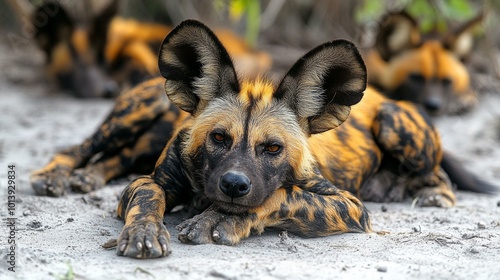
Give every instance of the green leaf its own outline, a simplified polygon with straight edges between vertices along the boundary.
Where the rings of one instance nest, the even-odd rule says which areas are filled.
[[[237,21],[240,20],[244,12],[247,9],[246,4],[247,6],[246,0],[232,0],[229,5],[229,13],[230,17],[233,21]]]
[[[247,16],[247,26],[245,39],[249,45],[254,46],[257,44],[260,27],[260,0],[246,0]]]
[[[373,20],[377,20],[383,13],[385,10],[384,1],[374,0],[364,0],[360,6],[356,9],[355,14],[355,21],[359,24],[363,24]]]

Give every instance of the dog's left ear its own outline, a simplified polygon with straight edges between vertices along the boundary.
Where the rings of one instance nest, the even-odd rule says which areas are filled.
[[[366,68],[361,56],[353,43],[345,40],[336,40],[319,46],[314,49],[298,60],[285,76],[275,92],[274,96],[277,100],[284,101],[296,114],[302,128],[309,134],[320,133],[335,128],[345,121],[349,115],[351,106],[360,101],[367,84],[367,77]]]
[[[166,80],[165,87],[166,93],[170,100],[180,108],[192,114],[200,113],[210,101],[217,97],[229,94],[236,95],[239,91],[239,85],[232,61],[227,51],[213,32],[206,26],[196,20],[186,20],[173,29],[166,37],[161,46],[159,56],[159,69],[161,74]]]
[[[484,19],[484,13],[481,13],[476,16],[445,36],[444,43],[445,48],[449,50],[457,56],[461,60],[466,60],[472,52],[474,43],[473,34],[474,29],[482,23]]]

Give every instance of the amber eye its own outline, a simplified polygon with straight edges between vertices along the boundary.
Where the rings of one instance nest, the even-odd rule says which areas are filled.
[[[274,144],[272,145],[270,145],[265,148],[265,151],[270,154],[275,155],[279,153],[281,151],[282,147],[280,145]]]
[[[219,133],[214,133],[213,135],[212,133],[212,137],[216,142],[220,143],[224,142],[225,138],[223,134]]]

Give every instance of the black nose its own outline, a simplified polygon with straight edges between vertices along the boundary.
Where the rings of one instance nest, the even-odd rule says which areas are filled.
[[[227,195],[232,198],[236,198],[241,197],[249,193],[251,188],[251,183],[249,179],[245,174],[239,172],[231,171],[226,173],[221,177],[219,185],[220,190]]]
[[[440,110],[442,105],[440,101],[435,99],[429,99],[425,101],[424,104],[425,109],[430,112],[435,112]]]

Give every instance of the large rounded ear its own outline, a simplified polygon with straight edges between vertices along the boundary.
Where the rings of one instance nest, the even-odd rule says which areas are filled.
[[[481,13],[476,16],[467,22],[463,24],[458,28],[454,30],[445,36],[444,43],[445,48],[449,50],[457,56],[460,60],[464,60],[468,58],[472,51],[474,43],[473,40],[473,33],[474,29],[482,23],[484,19],[484,15],[485,14]]]
[[[35,29],[35,38],[41,48],[47,54],[49,61],[51,58],[51,53],[54,47],[59,43],[70,38],[74,28],[74,23],[73,21],[61,5],[57,2],[46,2],[35,10],[32,18]]]
[[[319,46],[314,49],[298,60],[285,76],[274,94],[275,98],[286,103],[296,114],[302,129],[311,134],[323,132],[335,128],[345,121],[349,115],[351,106],[360,101],[367,84],[367,77],[366,68],[361,56],[353,43],[345,40],[336,40]]]
[[[418,23],[406,12],[402,11],[402,12],[388,14],[381,19],[379,26],[379,30],[376,37],[375,47],[382,58],[387,61],[391,59],[395,55],[405,50],[416,47],[420,44],[421,40]]]
[[[202,110],[208,102],[217,97],[226,94],[237,94],[239,90],[238,80],[229,54],[211,30],[200,22],[193,20],[186,20],[179,25],[169,33],[162,43],[159,55],[159,69],[161,74],[166,80],[165,87],[166,93],[172,102],[182,109],[193,114]]]

